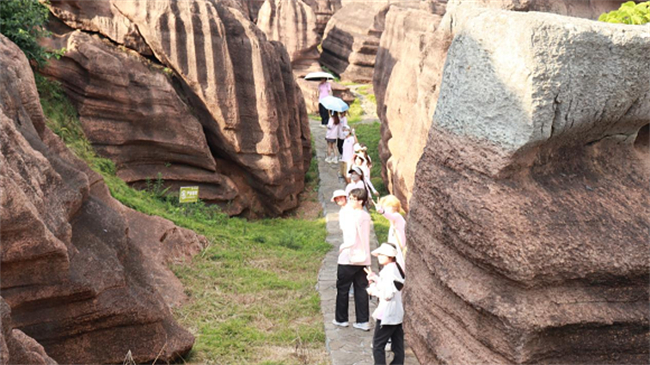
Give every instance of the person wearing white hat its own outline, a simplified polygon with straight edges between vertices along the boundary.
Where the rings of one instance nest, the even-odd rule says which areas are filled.
[[[404,364],[404,334],[402,326],[404,312],[401,291],[404,285],[405,277],[404,271],[396,261],[397,251],[394,245],[383,243],[370,254],[377,257],[379,263],[383,268],[378,275],[366,268],[367,278],[370,284],[367,290],[368,294],[379,298],[379,304],[372,315],[376,322],[372,345],[374,364],[386,364],[385,347],[390,338],[395,359],[390,364]]]
[[[367,194],[367,199],[370,199],[370,192],[364,180],[364,174],[361,168],[357,166],[353,166],[349,171],[348,170],[351,181],[346,187],[345,190],[348,194],[354,189],[362,189],[366,190]],[[367,200],[362,203],[365,208],[369,202]]]

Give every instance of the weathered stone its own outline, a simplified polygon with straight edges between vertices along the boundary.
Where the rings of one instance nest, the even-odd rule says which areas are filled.
[[[610,1],[525,0],[471,1],[457,0],[443,1],[430,0],[421,3],[424,10],[406,10],[393,6],[386,16],[385,28],[377,55],[373,83],[377,100],[377,112],[382,124],[382,138],[380,145],[384,181],[392,193],[400,198],[403,205],[407,210],[414,183],[415,168],[426,143],[426,139],[438,97],[442,72],[448,48],[457,27],[453,17],[454,12],[446,13],[446,8],[453,9],[464,3],[468,4],[468,8],[480,6],[525,11],[541,11],[594,19],[601,13],[618,8],[624,0]],[[436,15],[445,15],[441,19]]]
[[[316,30],[319,35],[323,36],[327,24],[335,12],[337,12],[342,6],[341,0],[302,0],[309,5],[314,9],[316,16]]]
[[[55,16],[71,28],[92,32],[100,33],[114,41],[145,55],[152,55],[151,50],[141,36],[136,26],[120,13],[113,5],[111,1],[60,0],[59,0],[50,0],[49,7],[54,16]]]
[[[15,329],[11,317],[11,310],[4,300],[0,297],[0,312],[1,320],[0,322],[2,327],[0,333],[0,363],[5,364],[39,364],[48,365],[57,363],[45,353],[44,348],[32,338],[26,335],[22,331]]]
[[[320,37],[316,31],[316,16],[314,10],[302,0],[266,0],[258,14],[257,26],[264,32],[269,39],[281,42],[285,46],[290,57],[293,69],[319,69],[318,61],[319,55],[317,48],[320,42]]]
[[[157,175],[145,176],[141,171],[163,173],[173,188],[187,180],[205,187],[202,198],[219,204],[230,213],[257,216],[267,214],[275,216],[298,205],[297,194],[302,190],[304,183],[304,161],[310,159],[310,154],[303,156],[307,119],[301,94],[296,92],[289,58],[284,56],[285,50],[266,40],[264,35],[248,18],[246,0],[178,2],[174,1],[112,1],[111,6],[136,27],[152,51],[154,57],[174,75],[182,99],[189,104],[194,116],[186,114],[177,121],[189,120],[188,129],[196,128],[195,117],[202,126],[196,133],[203,133],[208,146],[216,166],[211,162],[200,142],[195,147],[203,159],[192,163],[193,156],[185,156],[185,160],[168,170],[162,169],[160,162],[142,148],[143,156],[133,156],[129,162],[134,168],[123,168],[119,175],[136,185],[143,185],[143,178],[155,179]],[[121,145],[105,146],[102,152],[117,159],[131,156]],[[166,153],[180,158],[183,154],[172,145],[159,144],[158,147]],[[145,77],[165,84],[164,92],[171,91],[170,83],[160,79],[161,75],[149,75]],[[156,104],[151,105],[145,97],[140,106],[145,109],[159,110]],[[182,109],[183,105],[174,101],[173,111]],[[181,174],[189,172],[193,175],[187,178]],[[123,76],[133,85],[136,81]],[[150,127],[145,125],[144,131],[149,132]],[[80,2],[79,6],[86,6],[86,2]],[[137,163],[143,168],[134,169]]]
[[[390,6],[385,2],[373,3],[351,3],[345,6],[335,13],[329,21],[326,28],[322,43],[321,63],[329,69],[339,75],[342,80],[358,82],[368,82],[372,81],[373,70],[378,47],[381,34],[384,28],[384,17]]]
[[[0,138],[0,199],[2,209],[0,213],[2,297],[11,309],[11,332],[24,351],[24,363],[51,363],[48,356],[61,363],[120,363],[130,349],[136,362],[149,362],[156,358],[162,361],[171,361],[190,350],[194,340],[192,335],[177,325],[168,307],[183,301],[184,295],[179,282],[165,265],[171,261],[191,256],[207,243],[204,238],[162,219],[149,217],[125,207],[111,197],[101,177],[73,155],[46,126],[30,65],[21,50],[4,37],[0,36]],[[11,362],[19,362],[19,357],[12,359],[12,347],[4,326],[3,332]]]
[[[454,18],[457,33],[448,51],[436,109],[427,144],[417,169],[407,232],[410,249],[407,257],[411,280],[405,290],[405,304],[409,309],[405,324],[410,343],[421,363],[495,364],[500,363],[642,363],[647,361],[650,336],[648,235],[650,208],[646,190],[650,181],[650,152],[634,141],[650,121],[650,35],[641,27],[610,24],[540,13],[522,13],[492,10],[459,9]]]
[[[115,47],[80,31],[73,31],[47,39],[47,46],[53,49],[66,48],[66,54],[59,60],[52,60],[40,72],[46,76],[60,80],[77,109],[84,133],[100,155],[109,158],[116,163],[117,175],[128,183],[138,187],[146,187],[146,183],[160,178],[165,182],[164,186],[176,191],[180,186],[199,185],[199,198],[209,203],[220,204],[227,214],[240,214],[246,207],[243,195],[230,178],[218,172],[216,163],[207,144],[202,126],[179,97],[162,67],[152,65],[138,55],[120,51]]]

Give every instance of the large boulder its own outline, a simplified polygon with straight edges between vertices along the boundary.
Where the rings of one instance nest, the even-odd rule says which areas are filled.
[[[20,363],[20,355],[12,356],[12,348],[22,348],[28,357],[25,363],[51,363],[50,357],[60,363],[121,363],[129,349],[137,362],[172,361],[191,349],[194,337],[176,323],[169,308],[184,301],[183,287],[167,266],[170,262],[186,258],[198,252],[207,244],[206,239],[160,218],[150,217],[127,208],[112,198],[101,177],[70,152],[59,138],[47,128],[30,66],[22,51],[0,34],[0,136],[0,204],[0,233],[2,237],[0,275],[1,297],[10,306],[11,313],[1,307],[4,339],[8,347],[9,363]]]
[[[137,186],[146,186],[147,182],[159,178],[163,179],[166,186],[178,191],[179,186],[200,185],[199,197],[206,202],[220,204],[227,213],[238,214],[246,207],[242,194],[231,179],[217,171],[217,163],[213,157],[206,140],[202,126],[192,114],[190,109],[180,98],[161,66],[157,69],[135,53],[119,51],[115,46],[102,42],[99,38],[78,30],[51,37],[47,45],[54,49],[66,48],[66,54],[59,60],[51,60],[41,73],[61,81],[77,110],[84,133],[99,154],[115,162],[118,176],[128,183]]]
[[[617,9],[624,0],[606,1],[535,0],[520,1],[516,0],[481,1],[449,0],[451,1],[429,0],[421,4],[423,9],[405,9],[393,6],[386,16],[385,27],[377,53],[373,83],[377,101],[377,110],[381,123],[382,135],[380,146],[384,181],[391,192],[400,198],[403,206],[408,209],[414,183],[415,169],[426,143],[427,135],[437,103],[442,73],[448,48],[451,43],[456,27],[452,14],[445,11],[467,3],[468,7],[488,7],[521,11],[540,11],[594,19],[604,12]]]
[[[336,12],[329,21],[323,38],[320,62],[329,69],[340,76],[341,80],[359,82],[372,82],[374,65],[380,38],[384,27],[384,17],[390,6],[385,2],[379,2],[361,3],[355,2],[346,5]]]
[[[205,201],[218,203],[231,213],[251,216],[278,215],[298,205],[297,197],[304,185],[304,174],[310,158],[309,149],[305,150],[303,140],[309,140],[308,122],[302,99],[294,81],[288,54],[279,43],[267,41],[266,36],[247,18],[245,2],[233,0],[213,1],[108,1],[119,19],[134,26],[153,54],[150,62],[172,76],[172,81],[138,63],[147,63],[140,57],[121,55],[118,46],[80,45],[78,35],[65,41],[72,46],[58,71],[52,71],[67,87],[68,95],[88,112],[82,122],[87,134],[111,139],[105,149],[101,142],[95,143],[103,154],[112,158],[122,167],[121,176],[137,186],[147,179],[156,179],[158,171],[168,178],[167,184],[174,189],[188,181],[200,186]],[[150,90],[149,85],[161,85],[161,90],[140,93],[133,101],[125,98],[139,90]],[[96,117],[103,107],[122,111],[109,116]],[[101,127],[122,131],[123,138],[109,135]],[[79,8],[90,7],[84,14],[92,10],[91,2],[80,1],[75,3]],[[63,2],[53,2],[49,5],[56,16]],[[186,142],[193,139],[197,142],[184,157]],[[153,156],[146,153],[154,146],[164,152]],[[108,81],[113,85],[102,92],[97,85]],[[146,122],[134,119],[138,113],[150,117]],[[134,65],[132,72],[121,72],[128,65]],[[108,64],[95,65],[93,60],[105,60]],[[106,97],[105,106],[95,100]],[[166,130],[160,129],[160,123],[167,124]],[[92,77],[77,77],[92,72]],[[84,61],[87,55],[92,55],[91,61]],[[135,148],[142,154],[130,154]],[[102,18],[89,18],[91,23]],[[68,82],[65,78],[66,73],[72,77]],[[141,131],[139,136],[128,131]],[[66,69],[66,65],[74,65],[73,69]],[[115,121],[125,125],[117,127]],[[91,100],[86,92],[93,93]]]
[[[456,33],[447,54],[437,105],[422,158],[418,163],[407,232],[410,249],[407,259],[411,279],[405,290],[405,332],[410,334],[409,342],[421,363],[477,364],[572,363],[647,363],[650,332],[648,233],[650,210],[647,189],[650,183],[650,153],[647,140],[650,112],[650,35],[644,27],[609,24],[542,13],[523,13],[494,10],[459,9],[454,18]]]

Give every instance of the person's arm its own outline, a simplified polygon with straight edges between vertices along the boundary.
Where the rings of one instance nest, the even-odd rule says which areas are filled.
[[[398,291],[393,282],[396,279],[393,274],[392,275],[393,270],[388,270],[385,267],[380,274],[379,279],[375,286],[374,295],[379,298],[386,301],[390,301]]]
[[[378,196],[379,194],[375,188],[370,180],[371,179],[366,178],[366,182],[367,184],[370,188],[372,192],[375,196]]]

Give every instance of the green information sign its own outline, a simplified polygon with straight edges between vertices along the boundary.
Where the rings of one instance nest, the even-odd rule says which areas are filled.
[[[180,190],[179,199],[179,203],[193,203],[198,201],[198,196],[199,188],[198,186],[195,186],[191,187],[181,187]]]

